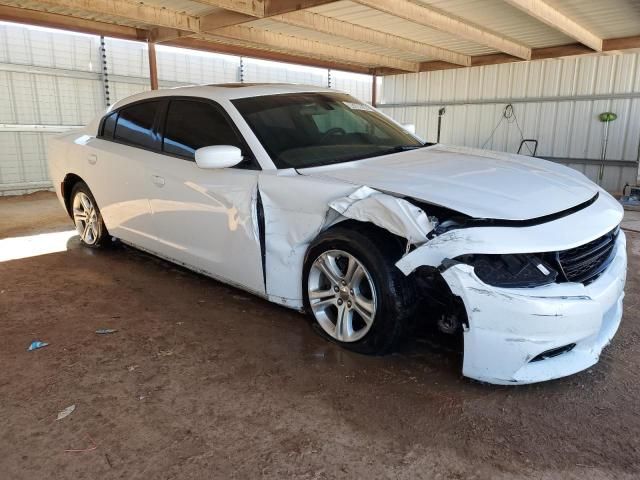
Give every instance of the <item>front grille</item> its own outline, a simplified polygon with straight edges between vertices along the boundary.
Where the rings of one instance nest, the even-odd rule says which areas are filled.
[[[613,250],[619,229],[617,226],[615,229],[603,236],[593,241],[578,247],[568,250],[562,251],[557,253],[557,261],[562,275],[567,282],[576,282],[586,284],[593,282],[607,268],[613,257]]]

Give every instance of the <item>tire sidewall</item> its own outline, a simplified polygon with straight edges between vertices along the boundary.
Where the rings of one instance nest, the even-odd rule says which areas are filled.
[[[398,310],[398,299],[395,294],[397,286],[393,285],[393,272],[390,271],[388,258],[375,246],[375,242],[358,232],[348,232],[352,239],[346,239],[344,233],[329,230],[310,247],[307,253],[303,273],[303,291],[305,307],[318,331],[326,338],[350,350],[362,353],[375,354],[382,354],[387,352],[403,328],[402,314]],[[353,342],[342,342],[329,335],[318,323],[310,307],[308,292],[309,272],[314,261],[324,252],[330,250],[342,250],[354,256],[369,272],[375,291],[377,306],[373,324],[365,336],[360,340]]]

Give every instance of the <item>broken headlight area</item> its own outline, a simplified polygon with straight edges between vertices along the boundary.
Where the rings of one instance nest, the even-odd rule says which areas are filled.
[[[542,256],[522,254],[506,254],[502,255],[488,254],[459,255],[455,260],[472,266],[477,277],[485,283],[496,287],[513,288],[527,288],[547,285],[555,282],[559,273],[545,261]]]

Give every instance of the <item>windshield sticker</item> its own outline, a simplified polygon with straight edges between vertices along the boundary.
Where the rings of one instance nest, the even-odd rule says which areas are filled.
[[[345,102],[347,101],[341,103],[345,104],[344,105],[352,110],[358,110],[371,111],[372,109],[369,105],[365,104],[350,102]]]

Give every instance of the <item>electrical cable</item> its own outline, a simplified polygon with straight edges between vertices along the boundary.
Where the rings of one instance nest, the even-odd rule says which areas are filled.
[[[492,140],[496,132],[502,123],[502,122],[506,120],[508,124],[515,124],[520,134],[521,141],[524,141],[524,135],[522,130],[519,124],[514,108],[512,104],[507,104],[504,108],[501,115],[500,119],[494,128],[491,134],[483,144],[481,148],[484,149],[488,143]],[[532,156],[533,154],[529,145],[524,143]]]

